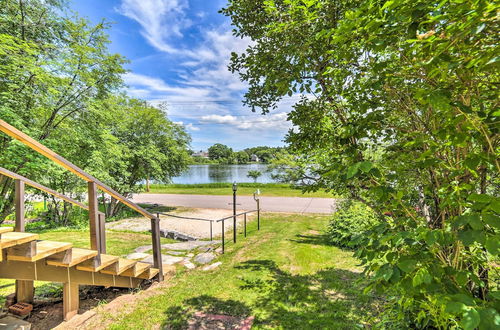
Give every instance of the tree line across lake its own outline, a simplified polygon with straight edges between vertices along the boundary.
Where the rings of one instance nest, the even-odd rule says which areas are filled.
[[[262,146],[247,148],[240,151],[235,151],[227,145],[217,143],[209,147],[207,152],[202,151],[198,152],[190,151],[191,159],[191,164],[247,164],[251,162],[266,163],[270,163],[272,160],[277,158],[281,152],[282,152],[286,149],[282,147],[274,147]]]

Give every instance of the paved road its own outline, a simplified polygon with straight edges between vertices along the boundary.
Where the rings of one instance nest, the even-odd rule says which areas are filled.
[[[139,194],[133,196],[133,201],[140,203],[153,203],[172,206],[178,206],[202,208],[232,209],[232,196],[208,195],[169,194]],[[262,211],[277,212],[304,213],[320,213],[327,214],[332,212],[335,204],[335,199],[331,198],[279,197],[271,197],[261,196],[260,206]],[[252,196],[238,196],[237,205],[237,210],[251,210],[256,208],[256,204]]]

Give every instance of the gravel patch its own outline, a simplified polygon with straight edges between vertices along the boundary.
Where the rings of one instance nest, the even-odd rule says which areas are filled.
[[[191,220],[175,218],[163,215],[160,215],[160,228],[169,231],[174,231],[196,237],[203,238],[210,238],[210,222],[206,221]],[[139,232],[148,232],[151,228],[150,220],[145,218],[133,218],[112,222],[106,224],[107,229],[116,230],[125,230]],[[216,220],[232,215],[232,210],[216,209],[209,209],[198,208],[180,212],[171,212],[171,214],[187,217]],[[213,236],[220,235],[222,230],[222,224],[213,222],[212,227]],[[232,230],[233,224],[232,219],[227,219],[224,224],[225,231]],[[243,223],[243,216],[239,216],[237,220],[238,225]],[[248,215],[247,221],[253,219],[256,215],[252,213]],[[239,209],[237,212],[241,212]]]

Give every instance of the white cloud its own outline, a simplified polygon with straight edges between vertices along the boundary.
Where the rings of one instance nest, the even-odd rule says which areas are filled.
[[[168,53],[177,53],[178,49],[170,45],[169,40],[172,37],[181,37],[183,29],[190,26],[193,23],[185,16],[185,11],[188,7],[188,0],[122,0],[121,4],[117,10],[121,14],[130,18],[137,22],[142,28],[141,33],[148,43],[159,50]]]
[[[189,123],[185,125],[184,122],[180,121],[175,122],[173,123],[182,126],[184,126],[187,130],[194,131],[199,131],[200,129],[200,128],[195,126],[191,123]]]
[[[290,122],[287,121],[287,113],[285,112],[278,113],[264,116],[248,116],[238,117],[231,115],[220,115],[214,114],[203,116],[200,122],[203,123],[222,124],[242,130],[275,130],[284,131],[288,130],[291,126]]]

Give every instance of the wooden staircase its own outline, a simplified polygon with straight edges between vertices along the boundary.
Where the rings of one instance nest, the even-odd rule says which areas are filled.
[[[144,279],[151,279],[159,273],[158,269],[153,267],[149,264],[121,258],[105,254],[100,254],[94,250],[75,248],[69,243],[40,240],[37,234],[33,234],[21,232],[13,232],[13,227],[0,227],[0,278],[14,279],[26,285],[18,285],[18,289],[23,287],[27,290],[33,290],[32,284],[34,280],[64,283],[63,311],[64,319],[68,320],[78,312],[78,304],[79,300],[78,285],[92,285],[110,287],[137,288]],[[23,296],[32,296],[33,292],[18,293],[18,299]]]
[[[164,276],[161,253],[159,217],[152,214],[48,148],[4,121],[0,119],[0,131],[56,163],[86,182],[88,189],[88,206],[82,203],[0,166],[0,175],[14,182],[15,218],[15,233],[12,228],[0,227],[0,278],[16,279],[16,301],[29,303],[33,301],[34,290],[33,281],[38,280],[64,283],[63,298],[64,319],[67,320],[77,313],[79,300],[78,291],[79,285],[112,286],[116,287],[135,288],[145,279],[151,279],[156,276],[157,281],[162,281]],[[38,240],[38,235],[25,232],[25,184],[87,211],[89,215],[90,249],[73,248],[71,243]],[[151,223],[151,235],[153,252],[154,268],[149,264],[133,261],[106,254],[106,246],[105,215],[99,211],[99,205],[97,196],[99,191],[106,194],[149,219]]]

